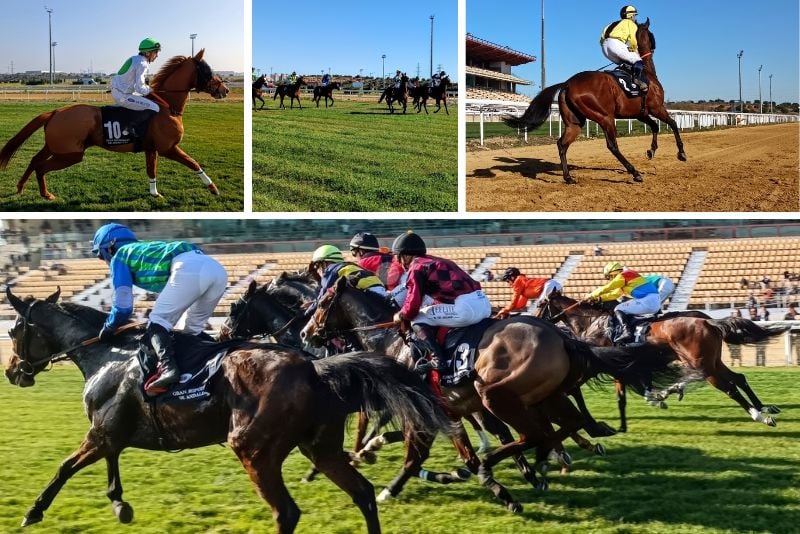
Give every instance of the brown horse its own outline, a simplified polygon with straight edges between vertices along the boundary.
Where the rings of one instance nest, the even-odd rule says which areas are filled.
[[[747,319],[733,317],[720,320],[691,316],[686,311],[667,314],[654,320],[647,335],[647,345],[668,346],[676,359],[693,371],[699,372],[705,380],[740,404],[753,420],[772,426],[777,426],[770,414],[780,413],[779,407],[773,405],[765,406],[754,393],[743,374],[734,372],[722,362],[722,341],[737,345],[758,342],[785,332],[786,328],[763,328]],[[557,320],[563,320],[576,336],[598,345],[609,345],[606,329],[612,312],[588,304],[584,304],[554,291],[542,306],[548,308],[547,314]],[[664,391],[655,395],[656,399],[665,400],[670,393],[682,394],[682,384],[678,383]],[[747,401],[740,391],[744,392],[753,404]]]
[[[120,452],[129,447],[153,450],[170,450],[201,447],[227,441],[262,496],[269,503],[279,533],[293,533],[301,514],[284,483],[281,470],[284,461],[295,446],[352,499],[364,516],[369,534],[379,534],[380,528],[373,486],[351,466],[342,448],[347,415],[364,408],[371,412],[389,410],[406,429],[421,429],[420,435],[439,430],[450,431],[449,421],[439,408],[437,400],[413,373],[380,354],[359,353],[313,362],[304,352],[281,345],[235,341],[213,347],[215,352],[225,348],[228,352],[212,382],[213,396],[196,402],[178,404],[146,401],[142,393],[140,368],[134,361],[142,330],[116,335],[111,346],[91,343],[107,314],[74,303],[58,303],[59,291],[44,300],[18,298],[7,289],[7,297],[19,316],[10,334],[15,349],[5,374],[10,382],[23,388],[35,385],[35,376],[54,360],[71,358],[87,380],[82,397],[91,426],[80,447],[63,462],[57,473],[26,514],[23,527],[40,521],[64,484],[81,469],[105,458],[108,472],[108,496],[119,522],[127,523],[133,520],[133,509],[122,498],[119,464]],[[188,341],[192,336],[174,333],[176,337]]]
[[[422,95],[421,100],[418,107],[423,107],[428,115],[427,102],[428,97],[433,98],[436,102],[437,107],[433,113],[437,113],[441,110],[441,105],[443,102],[446,114],[450,115],[447,106],[447,90],[451,81],[448,75],[445,75],[440,81],[439,85],[432,87],[426,87],[426,94]]]
[[[305,84],[303,77],[299,76],[293,84],[282,84],[277,86],[273,98],[274,101],[280,95],[280,104],[279,108],[285,109],[284,100],[286,96],[290,96],[290,109],[293,109],[293,103],[295,99],[298,101],[298,106],[302,109],[300,98],[300,87]]]
[[[264,91],[263,89],[266,84],[266,75],[261,75],[252,83],[252,87],[251,92],[253,110],[257,111],[264,108],[265,102],[263,98],[262,98]],[[256,108],[256,100],[261,100],[261,106],[258,108]]]
[[[219,191],[197,162],[180,149],[179,145],[184,132],[182,115],[189,92],[193,89],[207,93],[217,99],[225,98],[229,91],[222,80],[212,73],[210,66],[203,60],[204,48],[193,57],[176,56],[170,59],[153,78],[149,98],[160,105],[160,111],[151,119],[147,134],[141,143],[146,155],[147,173],[151,182],[155,185],[157,160],[159,155],[178,162],[190,168],[202,179],[211,193],[218,195]],[[134,143],[110,146],[104,144],[101,111],[99,107],[81,104],[72,104],[40,115],[32,120],[0,150],[0,170],[4,169],[16,151],[38,128],[45,127],[45,145],[33,158],[17,185],[17,192],[21,194],[30,175],[35,171],[40,195],[49,200],[56,198],[46,189],[46,173],[74,165],[81,161],[87,148],[94,146],[117,152],[132,152],[136,148]]]
[[[395,109],[393,102],[402,103],[404,115],[406,113],[409,94],[408,82],[409,80],[408,76],[404,73],[402,73],[399,87],[396,88],[392,86],[386,88],[379,99],[379,103],[385,99],[389,110],[393,115]]]
[[[681,162],[687,159],[677,125],[668,113],[664,104],[664,91],[657,77],[652,57],[655,50],[655,39],[649,28],[649,17],[646,22],[638,25],[636,37],[650,87],[641,99],[627,97],[614,78],[607,73],[592,71],[578,73],[565,82],[545,88],[532,102],[524,114],[520,118],[508,116],[502,120],[514,128],[526,127],[532,129],[538,127],[548,119],[554,97],[558,92],[559,110],[566,128],[557,143],[565,182],[569,184],[577,183],[570,174],[566,155],[569,147],[579,135],[587,119],[596,122],[604,131],[608,148],[637,182],[642,182],[642,176],[620,152],[616,141],[617,134],[615,118],[633,118],[647,124],[652,132],[651,148],[646,154],[648,159],[652,159],[657,149],[658,124],[652,117],[664,121],[673,130],[678,150],[677,157]]]
[[[325,86],[315,86],[313,93],[312,102],[316,102],[316,107],[319,107],[321,98],[325,97],[325,107],[328,108],[328,101],[330,98],[331,104],[331,108],[334,104],[333,90],[341,90],[341,86],[340,82],[333,82]]]

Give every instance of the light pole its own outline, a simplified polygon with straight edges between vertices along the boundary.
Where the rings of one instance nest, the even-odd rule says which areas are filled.
[[[770,113],[774,112],[773,111],[772,93],[771,89],[772,85],[772,79],[773,75],[771,73],[769,76],[769,89],[770,109]],[[13,66],[13,61],[12,63],[12,68]]]
[[[48,14],[48,28],[49,36],[48,41],[49,63],[49,75],[50,85],[54,84],[53,83],[53,59],[52,40],[51,17],[53,9],[49,8],[46,5],[45,8]]]
[[[541,88],[543,91],[546,85],[545,78],[545,39],[544,4],[544,0],[542,0],[541,3],[541,59],[540,57],[541,65]]]
[[[740,50],[738,54],[737,54],[739,69],[739,96],[740,108],[740,112],[743,112],[742,90],[741,85],[741,59],[743,54],[743,50]]]
[[[385,62],[386,54],[382,54],[382,89],[385,88]]]
[[[431,26],[430,35],[430,76],[432,79],[433,71],[433,41],[434,19],[434,15],[430,15]]]
[[[53,73],[51,76],[51,86],[54,82],[54,79],[56,66],[55,61],[55,47],[56,47],[58,43],[54,41],[51,43],[52,51],[52,67]]]
[[[761,93],[761,73],[763,65],[760,65],[758,69],[759,81],[759,97],[760,109],[760,113],[763,113],[763,103]]]
[[[194,45],[195,39],[197,36],[196,32],[189,35],[189,36],[191,40],[191,54],[193,58],[194,56]]]

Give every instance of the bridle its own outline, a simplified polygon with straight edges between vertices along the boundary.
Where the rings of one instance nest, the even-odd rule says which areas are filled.
[[[39,372],[45,372],[49,370],[53,363],[64,361],[69,359],[68,353],[84,345],[82,344],[77,345],[57,353],[53,353],[41,359],[32,361],[29,354],[30,343],[30,339],[33,334],[33,328],[35,325],[31,319],[33,307],[40,301],[32,301],[22,317],[22,333],[20,345],[15,351],[19,360],[18,371],[26,376],[33,376]],[[8,333],[13,335],[16,326]],[[43,368],[38,371],[35,369],[44,364]]]
[[[237,314],[235,320],[232,314],[228,319],[232,319],[230,326],[226,320],[220,328],[220,335],[232,338],[236,334],[245,315],[245,312],[252,298],[247,298],[243,295],[238,300],[234,306],[241,305],[241,311]],[[261,334],[252,334],[251,330],[249,326],[242,332],[238,332],[238,336],[249,338],[259,337],[260,338],[274,337],[283,333],[292,325],[299,316],[295,316],[274,332],[269,332]]]
[[[334,305],[340,298],[341,293],[335,287],[330,290],[331,297],[329,301],[325,303],[325,307],[322,307],[323,302],[318,306],[318,310],[312,316],[310,320],[314,327],[314,335],[324,340],[340,337],[344,334],[357,332],[391,328],[398,325],[393,321],[390,321],[355,327],[334,330],[327,327],[327,322]],[[321,315],[320,321],[317,318],[317,314]]]

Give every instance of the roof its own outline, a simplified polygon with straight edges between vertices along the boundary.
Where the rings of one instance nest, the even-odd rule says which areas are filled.
[[[472,66],[465,66],[465,72],[476,76],[510,82],[522,85],[532,85],[532,82],[528,80],[522,79],[512,75]]]
[[[466,54],[469,59],[481,61],[502,61],[510,65],[515,66],[532,62],[537,60],[535,56],[522,53],[505,46],[498,45],[489,41],[478,38],[467,32],[466,39]]]

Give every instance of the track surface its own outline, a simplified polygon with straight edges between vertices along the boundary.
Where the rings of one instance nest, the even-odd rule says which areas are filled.
[[[569,148],[568,161],[577,185],[566,185],[563,180],[556,144],[474,152],[467,153],[467,211],[640,211],[644,212],[683,211],[763,212],[772,211],[798,211],[800,207],[800,189],[798,169],[798,149],[800,125],[795,123],[682,133],[688,162],[677,161],[674,137],[669,131],[660,133],[658,152],[653,160],[646,160],[645,151],[650,148],[651,136],[620,138],[620,151],[643,175],[644,183],[635,184],[622,166],[608,150],[604,139],[578,141]]]

